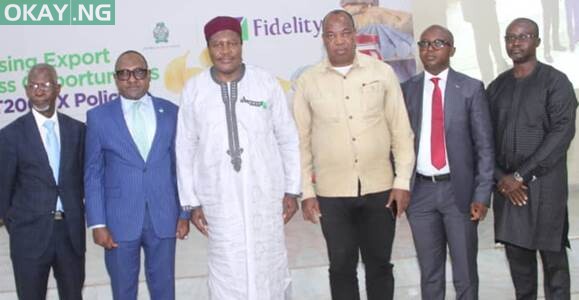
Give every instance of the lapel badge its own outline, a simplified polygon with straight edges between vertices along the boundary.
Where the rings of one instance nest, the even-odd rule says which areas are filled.
[[[164,109],[163,108],[159,108],[158,111],[160,113],[164,113]]]

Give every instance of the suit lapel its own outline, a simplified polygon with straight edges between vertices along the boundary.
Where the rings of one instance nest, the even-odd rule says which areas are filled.
[[[456,73],[453,69],[449,69],[445,90],[444,101],[444,119],[445,137],[446,137],[448,133],[454,117],[456,116],[456,109],[460,109],[458,104],[460,92],[460,80],[457,79]],[[448,140],[448,138],[444,139]]]
[[[47,152],[46,151],[43,144],[41,134],[34,118],[32,112],[29,112],[25,120],[25,128],[26,142],[28,145],[27,149],[30,149],[39,155],[40,162],[43,166],[42,168],[45,172],[44,178],[48,178],[52,183],[56,184],[50,165]]]
[[[67,169],[66,168],[70,158],[75,157],[73,153],[69,152],[74,148],[73,141],[70,134],[71,128],[69,127],[68,120],[64,118],[61,114],[57,114],[58,119],[59,123],[60,141],[60,154],[59,177],[59,181],[60,183],[64,172],[62,171]]]
[[[155,97],[151,96],[152,101],[154,109],[156,121],[156,128],[153,140],[151,141],[151,145],[147,159],[148,163],[155,154],[158,149],[160,142],[161,136],[160,132],[168,132],[164,130],[167,125],[167,121],[168,121],[166,116],[165,109],[162,102],[157,100]]]

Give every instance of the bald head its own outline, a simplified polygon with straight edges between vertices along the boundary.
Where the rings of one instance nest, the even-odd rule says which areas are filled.
[[[428,27],[422,32],[421,37],[422,37],[428,33],[435,32],[437,32],[443,36],[445,40],[449,42],[451,46],[454,46],[454,39],[453,35],[450,30],[440,25],[432,25]]]
[[[40,63],[35,65],[29,70],[28,75],[28,79],[30,82],[30,78],[35,74],[42,72],[46,72],[49,76],[50,82],[53,83],[57,83],[58,78],[57,77],[57,73],[55,69],[52,65],[45,63]]]
[[[508,26],[506,30],[508,32],[511,27],[515,25],[525,25],[529,27],[532,31],[531,33],[535,34],[536,37],[539,37],[539,28],[536,22],[528,18],[518,18],[514,20],[508,25]]]
[[[127,56],[131,55],[135,55],[141,58],[143,63],[144,61],[144,68],[147,69],[148,69],[148,64],[146,59],[144,56],[144,55],[137,51],[133,50],[127,50],[118,56],[118,57],[115,64],[115,70],[118,70],[119,65],[122,60]]]
[[[333,10],[331,11],[323,18],[322,23],[322,27],[325,32],[327,27],[328,24],[327,24],[330,20],[334,20],[340,18],[345,18],[351,26],[351,29],[355,31],[355,23],[353,18],[351,14],[345,10],[337,9],[338,10]]]

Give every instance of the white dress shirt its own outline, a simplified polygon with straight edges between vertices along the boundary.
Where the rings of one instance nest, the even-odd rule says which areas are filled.
[[[442,99],[443,107],[444,109],[445,97],[445,90],[447,82],[448,68],[435,76],[424,70],[424,80],[422,114],[421,130],[417,158],[417,173],[428,176],[446,174],[450,173],[448,157],[448,153],[446,150],[446,140],[445,145],[446,164],[443,168],[439,170],[432,165],[431,156],[431,133],[432,111],[432,98],[435,84],[430,79],[436,77],[440,78],[438,84],[442,94]]]

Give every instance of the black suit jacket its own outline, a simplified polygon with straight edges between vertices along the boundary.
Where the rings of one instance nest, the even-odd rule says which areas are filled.
[[[458,207],[464,212],[468,212],[473,201],[480,202],[488,206],[490,205],[490,197],[493,184],[494,156],[494,147],[489,108],[482,82],[450,69],[449,69],[445,91],[444,105],[445,141],[451,176],[451,181]],[[412,128],[415,133],[415,152],[418,156],[418,150],[422,124],[422,110],[424,79],[424,72],[413,77],[402,84],[402,89],[406,103]]]
[[[58,113],[61,148],[59,183],[55,182],[42,141],[41,136],[31,112],[15,120],[0,131],[0,218],[3,218],[10,237],[11,255],[20,255],[26,257],[39,257],[45,250],[50,239],[54,223],[53,216],[58,196],[60,196],[66,216],[65,220],[74,249],[79,255],[83,255],[85,250],[85,236],[83,174],[83,164],[85,125],[65,115]]]

